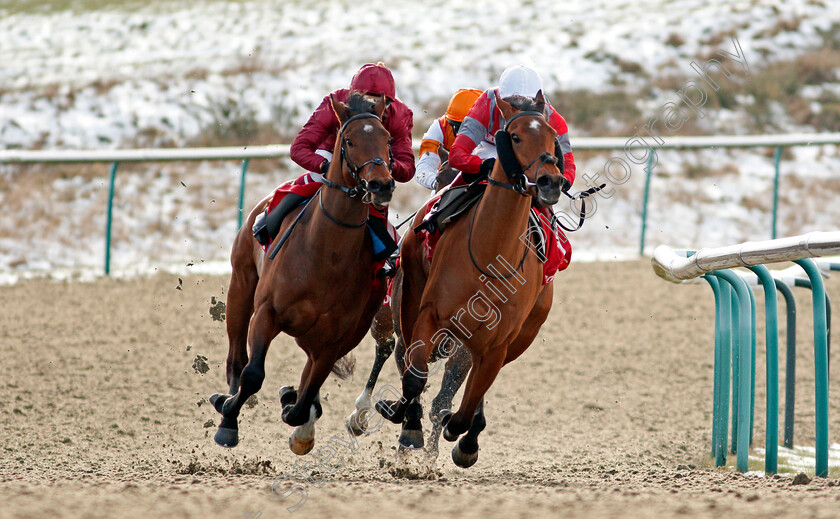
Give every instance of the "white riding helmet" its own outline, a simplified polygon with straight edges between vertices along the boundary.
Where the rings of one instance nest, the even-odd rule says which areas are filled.
[[[499,93],[502,98],[506,98],[513,95],[519,95],[534,98],[542,88],[542,81],[538,73],[533,69],[523,65],[516,65],[508,68],[501,74],[499,82]]]

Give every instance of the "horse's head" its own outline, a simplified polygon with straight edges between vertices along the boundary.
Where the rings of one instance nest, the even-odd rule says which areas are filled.
[[[350,195],[362,194],[363,201],[377,205],[387,205],[390,201],[396,184],[391,175],[393,167],[393,157],[390,146],[390,134],[382,124],[382,117],[387,107],[386,97],[372,98],[353,91],[346,104],[330,96],[331,105],[341,125],[338,138],[339,142],[341,159],[340,163],[342,183],[350,188]]]
[[[509,97],[507,101],[496,94],[496,101],[506,122],[505,130],[496,133],[496,145],[500,163],[512,184],[519,190],[530,194],[541,207],[550,206],[557,203],[566,180],[562,175],[562,155],[555,158],[555,144],[556,132],[549,124],[545,116],[545,98],[540,90],[534,99],[520,96]]]

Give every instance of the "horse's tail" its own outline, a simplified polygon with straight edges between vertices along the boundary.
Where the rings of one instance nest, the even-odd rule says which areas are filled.
[[[342,380],[348,380],[353,375],[355,368],[356,360],[352,353],[349,353],[338,360],[332,368],[332,373]]]

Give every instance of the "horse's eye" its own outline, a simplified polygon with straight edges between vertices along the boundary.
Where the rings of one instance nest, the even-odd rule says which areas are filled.
[[[351,140],[348,139],[345,141],[347,146],[351,148],[354,146]]]
[[[515,134],[511,134],[511,140],[515,143],[520,143],[521,141],[520,137],[517,134],[513,133]]]

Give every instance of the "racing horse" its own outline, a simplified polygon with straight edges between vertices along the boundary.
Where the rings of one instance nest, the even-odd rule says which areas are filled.
[[[417,408],[428,377],[428,361],[436,350],[451,356],[460,349],[467,348],[472,361],[458,412],[442,411],[440,416],[444,439],[454,441],[464,435],[452,449],[452,460],[460,467],[471,467],[478,459],[478,435],[486,425],[483,406],[484,396],[502,367],[516,359],[531,345],[552,306],[553,281],[543,284],[543,267],[539,257],[531,252],[531,245],[521,237],[528,235],[531,204],[548,208],[558,202],[565,180],[562,176],[562,159],[554,156],[556,134],[544,116],[545,101],[541,91],[535,99],[519,98],[512,104],[496,95],[496,100],[506,122],[505,129],[496,133],[498,155],[483,198],[442,234],[431,262],[427,260],[422,241],[413,233],[408,233],[402,245],[401,258],[403,278],[399,304],[400,329],[406,348],[402,378],[402,396],[396,401],[383,399],[376,403],[376,410],[392,423],[403,424],[403,432],[419,423],[411,418],[411,410]],[[418,213],[415,224],[424,216]]]
[[[341,158],[331,162],[320,190],[315,196],[287,216],[281,229],[282,239],[275,240],[265,253],[250,231],[255,219],[264,209],[269,199],[263,199],[251,213],[235,239],[231,259],[233,270],[227,301],[227,329],[229,348],[226,374],[230,394],[214,394],[209,400],[223,417],[214,438],[219,445],[233,447],[238,444],[238,417],[242,406],[249,397],[259,391],[265,377],[265,359],[271,341],[282,331],[293,338],[308,357],[297,390],[288,385],[281,389],[282,420],[296,429],[290,438],[290,450],[302,456],[314,447],[314,423],[321,414],[319,389],[331,371],[340,372],[336,363],[357,346],[366,333],[385,295],[385,286],[372,286],[373,253],[371,239],[366,228],[369,204],[388,205],[396,185],[391,175],[390,135],[380,121],[386,105],[385,97],[371,98],[353,93],[345,104],[330,96],[330,103],[340,123],[333,156]]]
[[[399,332],[399,304],[385,304],[379,309],[370,328],[370,332],[375,341],[375,359],[365,387],[355,401],[355,410],[346,420],[346,427],[352,433],[358,436],[368,431],[371,418],[368,414],[373,411],[371,399],[382,368],[391,355],[396,351],[395,359],[400,373],[404,371],[405,348]],[[399,442],[400,446],[406,448],[427,448],[428,453],[436,457],[438,450],[438,442],[442,429],[439,412],[450,406],[453,398],[462,384],[470,365],[470,359],[467,350],[461,349],[449,358],[437,352],[435,359],[448,358],[440,391],[433,401],[429,415],[433,425],[433,430],[429,437],[429,445],[425,445],[420,420],[423,408],[416,406],[411,409],[409,427],[403,429]],[[438,152],[441,162],[436,175],[435,194],[439,192],[453,181],[458,173],[448,162],[448,151],[439,145]],[[400,301],[402,286],[402,271],[398,266],[392,284],[392,302]]]

